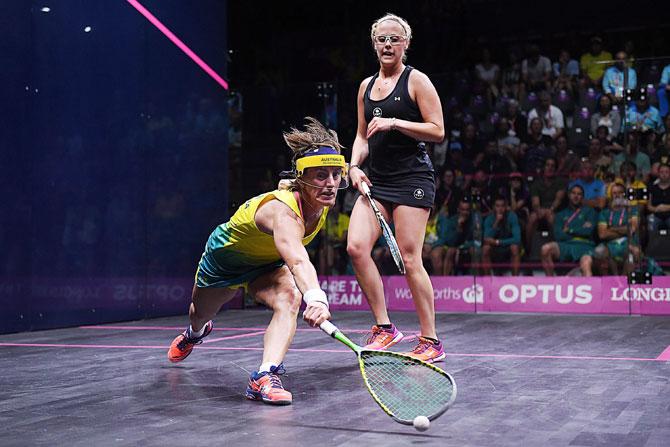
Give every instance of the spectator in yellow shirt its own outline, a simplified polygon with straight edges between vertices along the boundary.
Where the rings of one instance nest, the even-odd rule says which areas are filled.
[[[612,60],[612,55],[609,51],[604,51],[602,47],[602,39],[598,36],[591,37],[591,47],[589,52],[582,55],[580,59],[580,67],[583,79],[587,86],[599,85],[605,70],[609,65],[601,62]]]

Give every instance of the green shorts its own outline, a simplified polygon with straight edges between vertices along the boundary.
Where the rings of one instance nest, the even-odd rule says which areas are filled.
[[[606,244],[609,254],[611,258],[617,261],[621,261],[625,259],[628,250],[627,237],[622,237],[615,240],[611,241]]]
[[[227,263],[221,261],[216,252],[205,251],[202,256],[197,269],[195,279],[196,286],[202,288],[237,288],[242,287],[246,289],[249,283],[263,275],[279,268],[285,264],[283,260],[276,261],[268,264],[253,266],[242,266],[238,264]]]
[[[559,252],[560,250],[559,260],[562,262],[568,262],[573,261],[577,262],[585,255],[594,256],[594,245],[589,243],[573,241],[569,242],[558,242]]]

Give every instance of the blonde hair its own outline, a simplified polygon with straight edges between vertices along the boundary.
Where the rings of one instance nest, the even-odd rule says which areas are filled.
[[[403,28],[407,42],[408,46],[412,37],[412,30],[408,22],[404,19],[394,14],[390,13],[386,13],[386,14],[372,23],[370,35],[374,49],[374,44],[376,32],[379,24],[385,21],[393,21],[399,24]],[[406,52],[408,48],[405,48],[405,53],[403,56],[402,61],[405,62],[407,58]]]
[[[405,32],[405,36],[409,42],[412,37],[412,31],[410,26],[406,20],[396,15],[391,13],[387,13],[382,17],[378,19],[372,24],[370,38],[374,41],[377,29],[379,24],[385,21],[394,21],[398,23],[402,27]]]
[[[295,172],[296,160],[302,157],[307,150],[323,146],[327,146],[331,147],[341,154],[343,147],[339,142],[337,133],[334,130],[326,128],[323,124],[316,119],[308,116],[303,119],[308,123],[304,125],[305,130],[300,130],[293,127],[287,132],[283,132],[283,137],[286,143],[293,153],[292,160],[292,167]],[[279,185],[279,189],[286,189],[295,190],[299,189],[295,179],[283,179]]]

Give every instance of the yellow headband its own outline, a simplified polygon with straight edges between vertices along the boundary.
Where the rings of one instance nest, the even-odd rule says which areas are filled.
[[[344,155],[326,154],[324,155],[314,155],[301,158],[296,161],[297,178],[303,175],[306,168],[317,167],[342,167],[343,176],[346,176],[346,164]]]

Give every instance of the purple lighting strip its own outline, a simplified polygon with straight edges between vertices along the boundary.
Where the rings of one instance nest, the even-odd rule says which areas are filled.
[[[130,4],[148,20],[180,49],[226,90],[229,88],[228,83],[220,76],[206,63],[175,35],[141,4],[136,0],[127,0]]]

